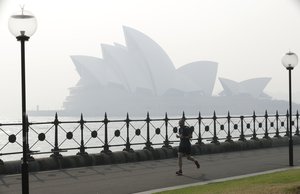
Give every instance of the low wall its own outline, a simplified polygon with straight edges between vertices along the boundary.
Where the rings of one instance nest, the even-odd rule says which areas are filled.
[[[44,171],[89,166],[134,162],[172,158],[177,157],[178,146],[172,148],[160,148],[148,150],[144,149],[130,152],[124,151],[114,152],[110,153],[88,154],[71,156],[53,157],[35,159],[29,162],[29,172]],[[238,151],[254,149],[267,148],[283,146],[288,146],[288,137],[282,137],[280,138],[275,138],[252,140],[240,141],[228,142],[224,142],[217,144],[212,144],[192,145],[192,155],[200,155],[216,153]],[[0,165],[0,174],[12,174],[21,173],[21,161],[8,161]],[[294,144],[300,144],[300,136],[294,136],[293,138]]]

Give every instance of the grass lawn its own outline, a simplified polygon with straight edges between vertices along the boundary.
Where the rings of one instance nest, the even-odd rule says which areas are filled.
[[[300,194],[300,169],[293,169],[290,170],[263,175],[255,176],[241,179],[209,184],[198,186],[189,187],[175,190],[160,192],[158,193],[165,194]]]

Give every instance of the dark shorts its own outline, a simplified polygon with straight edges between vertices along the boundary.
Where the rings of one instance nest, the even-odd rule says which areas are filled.
[[[180,143],[178,152],[188,155],[192,154],[191,153],[191,145],[188,141],[188,143],[183,142],[185,143]]]

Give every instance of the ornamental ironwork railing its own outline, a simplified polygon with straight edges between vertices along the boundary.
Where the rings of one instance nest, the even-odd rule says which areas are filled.
[[[152,149],[158,147],[165,147],[170,148],[178,145],[179,141],[176,137],[176,133],[178,133],[178,122],[181,118],[185,118],[186,123],[193,131],[192,144],[218,143],[222,142],[243,141],[251,139],[256,140],[260,138],[280,137],[289,135],[289,113],[283,114],[279,114],[277,110],[275,114],[268,114],[266,110],[265,115],[257,115],[254,111],[252,115],[233,116],[229,113],[225,116],[217,116],[215,112],[210,116],[201,116],[200,112],[198,116],[188,117],[184,114],[179,117],[169,117],[166,113],[163,118],[150,118],[149,112],[144,119],[131,119],[128,113],[125,119],[109,119],[106,112],[103,119],[97,120],[84,119],[82,113],[79,120],[67,120],[59,119],[57,113],[53,121],[45,122],[31,122],[27,121],[29,156],[41,157],[50,156],[58,156],[74,154],[82,154],[117,151],[131,151],[139,149]],[[0,123],[0,161],[13,160],[19,160],[22,155],[22,123]],[[299,135],[299,115],[298,111],[292,117],[292,129],[293,135]]]

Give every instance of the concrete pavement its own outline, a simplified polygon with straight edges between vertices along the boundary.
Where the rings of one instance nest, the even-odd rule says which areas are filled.
[[[277,169],[288,167],[288,147],[271,148],[245,151],[195,156],[200,162],[201,168],[197,170],[193,163],[185,159],[183,161],[183,176],[176,176],[175,172],[178,168],[176,159],[170,159],[120,164],[98,166],[79,168],[51,171],[39,172],[30,174],[30,194],[84,194],[98,194],[102,193],[109,194],[135,193],[167,187],[203,182],[218,179]],[[17,194],[21,193],[21,175],[7,175],[5,176],[0,176],[0,194]],[[294,165],[299,167],[300,161],[300,145],[294,146]]]

